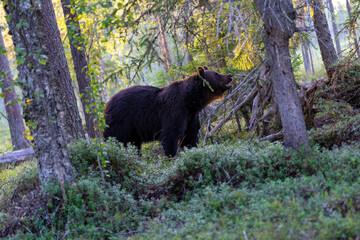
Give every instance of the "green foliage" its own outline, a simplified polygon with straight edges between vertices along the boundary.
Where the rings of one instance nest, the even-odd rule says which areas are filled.
[[[109,138],[107,142],[100,142],[98,151],[96,148],[96,142],[92,141],[88,142],[84,140],[80,140],[69,147],[70,151],[70,158],[75,171],[79,177],[86,176],[84,177],[91,176],[100,177],[99,167],[97,161],[97,150],[100,154],[100,156],[103,163],[103,171],[105,174],[105,179],[109,182],[121,182],[124,189],[135,194],[145,194],[148,189],[164,185],[177,174],[176,170],[179,164],[180,160],[175,160],[172,162],[168,161],[165,156],[161,155],[154,157],[153,154],[145,153],[142,158],[138,154],[138,150],[133,146],[124,147],[123,144],[117,142],[115,139]]]
[[[13,146],[10,140],[6,140],[4,139],[3,141],[3,138],[0,142],[0,154],[5,154],[3,153],[11,152],[13,150]]]
[[[282,181],[271,181],[262,185],[259,189],[240,188],[234,189],[226,185],[206,187],[203,192],[196,194],[187,202],[175,203],[169,210],[162,212],[158,218],[154,219],[145,233],[136,235],[132,239],[239,239],[240,236],[257,239],[302,239],[306,237],[314,239],[323,239],[356,237],[360,231],[358,214],[359,208],[356,203],[360,200],[359,192],[354,189],[360,187],[359,182],[350,184],[342,183],[332,186],[327,186],[324,178],[314,176],[289,179]],[[341,214],[342,208],[346,210]],[[342,204],[346,203],[346,207]]]
[[[237,239],[241,236],[257,239],[302,239],[306,237],[316,239],[345,238],[356,237],[360,230],[359,207],[360,197],[359,193],[360,145],[344,146],[330,150],[316,146],[312,147],[307,155],[302,152],[294,152],[284,149],[281,144],[255,141],[251,143],[242,141],[212,145],[182,152],[179,157],[170,159],[150,152],[152,148],[145,146],[141,157],[137,155],[137,150],[133,147],[126,148],[111,139],[101,145],[106,163],[104,170],[107,174],[106,182],[102,181],[97,165],[97,155],[94,142],[80,141],[71,146],[71,158],[78,177],[76,184],[66,187],[65,199],[59,185],[48,186],[47,191],[48,196],[39,203],[36,209],[31,210],[34,214],[25,215],[20,221],[15,239],[52,239],[56,238],[79,239],[113,239],[125,237],[136,239]],[[28,178],[21,177],[22,181],[16,181],[18,193],[34,189],[33,185],[28,185],[36,176],[24,171],[17,166],[19,172]],[[12,220],[6,207],[0,211],[0,223],[8,227]],[[2,174],[9,175],[12,170],[6,168]],[[29,172],[37,172],[35,163]],[[7,196],[12,194],[10,190]]]
[[[145,220],[145,218],[153,214],[152,204],[146,201],[139,202],[134,199],[132,195],[122,190],[120,185],[116,184],[112,185],[102,184],[100,179],[95,178],[89,179],[84,178],[78,181],[76,185],[68,186],[66,190],[66,200],[62,202],[62,192],[59,185],[48,186],[46,190],[48,197],[48,201],[39,210],[39,216],[30,215],[22,219],[22,226],[30,231],[19,232],[14,239],[56,239],[60,238],[75,239],[98,239],[119,236],[138,227],[140,222]]]
[[[356,114],[358,115],[348,117],[333,124],[325,125],[319,128],[315,128],[310,131],[309,134],[310,137],[314,142],[326,147],[329,148],[333,147],[335,145],[339,146],[345,143],[350,143],[353,141],[360,141],[360,114]]]
[[[309,134],[310,138],[316,143],[322,146],[329,148],[333,147],[335,144],[339,146],[345,143],[350,143],[354,141],[358,141],[360,138],[359,128],[360,120],[360,115],[356,109],[352,107],[350,103],[337,94],[344,91],[344,87],[340,92],[336,83],[335,85],[322,87],[317,95],[315,106],[318,112],[315,118],[315,124],[316,128],[310,129]]]
[[[27,161],[17,166],[12,164],[10,165],[5,165],[1,166],[0,171],[0,212],[1,212],[10,206],[11,202],[16,198],[20,198],[27,193],[33,190],[39,186],[38,174],[38,170],[36,161]]]
[[[168,73],[168,75],[172,78],[177,80],[186,78],[187,77],[195,73],[196,73],[196,71],[197,67],[206,65],[208,64],[204,61],[193,61],[185,65],[180,65],[178,66],[172,65]]]

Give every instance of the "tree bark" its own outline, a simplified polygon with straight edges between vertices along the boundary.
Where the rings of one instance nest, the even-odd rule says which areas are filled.
[[[47,0],[36,1],[8,0],[5,4],[5,11],[8,16],[7,20],[16,50],[17,54],[19,77],[22,81],[23,92],[26,103],[24,110],[25,118],[34,139],[34,151],[39,163],[39,179],[45,185],[55,181],[59,182],[63,190],[65,182],[72,183],[75,176],[68,155],[66,145],[73,140],[84,136],[70,76],[66,61],[54,12],[51,1]]]
[[[358,56],[360,57],[360,51],[357,39],[357,35],[355,29],[353,31],[354,38],[353,38],[356,51]],[[346,4],[349,17],[350,19],[351,17],[351,9],[350,5],[349,0],[346,0]]]
[[[61,39],[52,2],[51,0],[40,0],[41,5],[42,21],[45,27],[44,32],[47,37],[46,38],[48,49],[48,60],[53,66],[53,76],[61,81],[61,85],[60,91],[62,98],[62,103],[66,106],[63,121],[68,132],[69,139],[66,141],[71,142],[76,139],[84,138],[84,132],[77,104],[76,96],[75,96],[73,83],[71,78],[64,50]]]
[[[338,60],[334,46],[329,28],[325,14],[323,12],[323,8],[320,0],[312,0],[313,4],[313,9],[314,13],[313,14],[314,26],[316,30],[316,33],[321,54],[324,65],[329,79],[332,79],[335,70],[334,66]]]
[[[302,42],[301,51],[302,49],[302,55],[303,57],[305,70],[308,77],[309,77],[311,69],[310,65],[310,61],[308,49],[309,47],[308,43],[306,39],[303,39]],[[303,16],[299,19],[299,23],[301,26],[305,26],[305,17]]]
[[[310,59],[308,49],[309,47],[307,42],[304,38],[304,40],[302,40],[302,47],[301,45],[302,55],[303,57],[305,70],[308,77],[310,76],[311,70]]]
[[[16,150],[24,148],[29,148],[30,144],[24,135],[25,130],[25,126],[23,120],[20,107],[16,96],[15,88],[13,82],[12,76],[7,54],[0,53],[0,75],[2,84],[0,84],[4,95],[4,100],[6,113],[10,131],[11,139],[15,151]],[[0,46],[2,50],[6,50],[2,34],[0,31]]]
[[[291,59],[289,51],[289,40],[295,32],[296,26],[295,20],[296,14],[291,0],[285,0],[281,1],[273,0],[254,0],[262,18],[264,24],[263,39],[266,51],[267,64],[270,69],[270,77],[272,81],[284,131],[284,145],[291,148],[297,149],[301,146],[308,148],[309,144],[304,117],[301,106],[299,96],[297,92],[295,80],[291,63]]]
[[[314,64],[312,56],[311,48],[309,45],[308,50],[310,59],[310,63],[311,67],[312,75],[315,75]]]
[[[170,70],[170,66],[171,62],[172,62],[167,43],[166,38],[164,31],[164,27],[161,20],[159,16],[156,17],[159,27],[160,34],[159,43],[160,49],[164,56],[164,63],[163,65],[166,72],[166,73]]]
[[[61,0],[63,10],[70,44],[71,52],[74,64],[79,91],[81,95],[81,101],[85,118],[86,127],[88,135],[92,138],[98,137],[99,135],[95,129],[95,125],[94,118],[85,110],[91,101],[90,96],[91,80],[88,74],[88,65],[85,52],[85,47],[82,38],[82,36],[77,14],[74,8],[74,3],[69,0]],[[76,38],[73,37],[76,36]]]
[[[337,27],[335,15],[334,10],[333,4],[332,0],[328,0],[329,5],[329,9],[331,14],[332,28],[333,26],[334,37],[336,45],[337,53],[340,58],[342,58],[342,51],[341,49],[339,36],[337,36],[338,32],[338,27]]]

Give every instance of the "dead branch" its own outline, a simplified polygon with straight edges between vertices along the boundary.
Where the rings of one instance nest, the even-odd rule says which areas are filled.
[[[231,116],[252,100],[253,100],[258,91],[258,88],[256,87],[255,86],[252,90],[242,102],[230,111],[230,113],[216,126],[208,133],[207,137],[210,137],[220,128],[231,118]]]

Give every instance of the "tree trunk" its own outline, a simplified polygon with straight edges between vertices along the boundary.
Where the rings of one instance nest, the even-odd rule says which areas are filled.
[[[164,56],[164,63],[163,65],[166,72],[166,73],[170,70],[171,58],[169,51],[168,46],[166,39],[165,33],[164,32],[164,28],[161,20],[159,16],[156,17],[159,27],[160,34],[159,43],[160,49],[162,53]]]
[[[328,0],[330,13],[331,13],[331,18],[333,29],[337,52],[339,57],[342,58],[342,51],[341,49],[339,36],[337,35],[338,33],[338,27],[337,27],[335,15],[332,0]]]
[[[2,84],[0,84],[2,91],[4,95],[4,101],[6,113],[7,118],[9,126],[12,143],[14,147],[14,150],[25,148],[29,148],[30,144],[28,140],[24,137],[25,127],[22,116],[20,107],[17,101],[15,89],[13,82],[7,54],[0,53],[0,75]],[[0,46],[2,50],[6,50],[2,34],[0,31]]]
[[[295,80],[291,63],[291,59],[289,51],[289,40],[295,32],[296,26],[295,22],[296,14],[291,0],[282,1],[272,0],[254,0],[264,23],[263,41],[266,49],[267,64],[270,69],[270,77],[272,81],[284,131],[284,146],[291,147],[297,149],[301,146],[308,148],[309,144],[304,117],[301,106],[299,96],[297,92]]]
[[[301,51],[302,49],[302,55],[303,57],[305,70],[308,77],[309,77],[311,69],[310,68],[310,61],[308,49],[308,43],[306,39],[303,39],[302,42]],[[299,20],[300,27],[301,26],[305,26],[305,18],[303,15]]]
[[[39,163],[39,179],[45,185],[57,180],[64,190],[65,182],[71,183],[74,179],[73,169],[69,160],[66,145],[73,140],[84,136],[74,93],[58,29],[52,4],[50,0],[34,1],[9,0],[4,2],[8,23],[17,54],[19,77],[22,81],[23,92],[26,103],[24,110],[25,118],[34,139],[34,151]]]
[[[311,47],[312,43],[311,45],[312,40],[310,40],[310,42],[308,44],[308,48],[306,50],[309,54],[311,69],[313,77],[315,75],[314,64],[312,54]],[[310,11],[308,8],[307,11],[305,13],[305,22],[312,22],[310,15]]]
[[[308,49],[310,60],[311,69],[313,77],[315,75],[314,64],[312,56],[311,48],[309,45]]]
[[[313,13],[314,26],[316,30],[316,33],[321,54],[324,65],[329,79],[332,79],[333,75],[335,71],[334,66],[338,60],[336,53],[327,21],[325,14],[323,12],[322,7],[321,0],[313,0],[313,7],[314,15]]]
[[[304,40],[302,40],[302,47],[301,45],[302,55],[303,57],[305,70],[308,77],[310,76],[311,70],[310,59],[308,49],[309,47],[307,42],[304,38]]]
[[[81,101],[85,118],[86,127],[88,135],[92,138],[99,137],[95,129],[95,123],[93,118],[90,113],[87,113],[86,108],[90,104],[91,100],[90,98],[91,80],[88,74],[88,65],[85,52],[85,47],[83,41],[80,27],[77,14],[74,9],[73,2],[71,5],[70,0],[61,0],[63,10],[65,19],[71,51],[72,56],[74,64],[79,91],[81,95]],[[73,37],[76,36],[76,39]]]
[[[354,38],[354,43],[356,51],[358,56],[360,57],[360,51],[358,43],[357,38],[356,30],[354,28],[353,33],[354,37],[353,40]],[[349,17],[350,19],[351,17],[351,9],[350,5],[349,0],[346,0],[346,4]]]
[[[46,38],[48,49],[48,60],[53,67],[52,71],[55,79],[56,77],[61,83],[60,91],[62,98],[62,103],[66,106],[65,111],[65,115],[63,116],[63,121],[68,132],[69,139],[66,141],[71,142],[75,139],[84,138],[84,132],[77,104],[76,96],[75,96],[73,83],[71,78],[64,50],[61,39],[52,2],[51,0],[40,0],[41,5],[42,21],[45,27],[44,32],[47,37]]]
[[[185,65],[193,61],[193,59],[188,49],[191,42],[191,37],[189,32],[186,28],[183,30],[185,35],[184,37],[185,39],[184,56],[184,65]]]

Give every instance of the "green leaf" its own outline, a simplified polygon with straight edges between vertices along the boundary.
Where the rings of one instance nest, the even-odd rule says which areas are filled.
[[[48,60],[42,59],[39,60],[40,64],[45,65],[46,65],[47,61]]]

